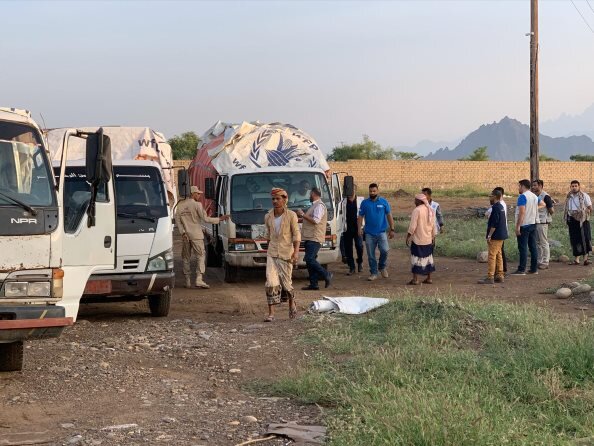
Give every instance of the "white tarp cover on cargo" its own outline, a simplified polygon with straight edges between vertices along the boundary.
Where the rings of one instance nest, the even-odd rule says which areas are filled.
[[[167,186],[168,192],[172,198],[176,197],[173,173],[172,151],[164,135],[147,127],[103,127],[104,133],[110,137],[112,160],[151,160],[160,164],[163,170],[163,177]],[[60,161],[64,134],[67,129],[61,128],[48,131],[46,135],[51,156],[53,161]],[[73,160],[85,159],[85,152],[86,148],[84,139],[70,137],[69,142],[68,159]],[[77,127],[79,131],[95,132],[99,127]]]
[[[347,314],[362,314],[389,303],[389,300],[385,298],[379,298],[355,296],[349,297],[331,297],[323,296],[323,300],[314,301],[310,306],[310,310],[317,313],[330,312],[337,312]]]
[[[313,138],[301,130],[289,124],[274,123],[266,124],[258,122],[235,124],[224,123],[219,121],[202,136],[202,146],[206,146],[214,168],[219,172],[226,172],[244,169],[255,169],[265,167],[306,167],[319,168],[325,171],[330,169],[324,155]]]

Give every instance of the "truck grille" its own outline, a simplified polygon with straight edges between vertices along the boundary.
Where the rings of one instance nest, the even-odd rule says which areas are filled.
[[[122,265],[123,270],[126,270],[137,269],[139,265],[140,260],[138,259],[130,259],[128,260],[124,260],[123,263],[123,267]]]

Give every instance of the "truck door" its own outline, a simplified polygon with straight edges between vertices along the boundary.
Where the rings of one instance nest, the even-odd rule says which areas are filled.
[[[80,300],[90,275],[98,270],[114,270],[116,262],[116,203],[113,174],[107,182],[99,184],[95,205],[95,215],[93,224],[89,226],[89,216],[87,210],[90,204],[91,194],[87,189],[68,194],[65,185],[65,168],[67,156],[64,156],[60,168],[59,191],[62,208],[63,229],[62,250],[62,268],[64,272],[62,301],[58,305],[66,307],[66,315],[75,318],[77,313]],[[68,151],[66,142],[64,150]],[[111,158],[109,162],[111,172]]]
[[[342,200],[342,189],[339,174],[335,173],[332,176],[332,189],[334,196],[334,203],[336,219],[337,237],[338,242],[346,228],[346,218],[345,211]]]

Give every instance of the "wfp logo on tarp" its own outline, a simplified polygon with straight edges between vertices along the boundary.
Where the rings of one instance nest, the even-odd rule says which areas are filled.
[[[151,147],[156,149],[158,148],[158,144],[155,138],[149,140],[147,139],[140,139],[137,141],[139,146],[142,147]]]
[[[284,138],[280,132],[268,129],[261,132],[256,138],[252,145],[249,156],[250,161],[257,167],[264,165],[260,159],[262,151],[268,166],[280,167],[289,165],[292,160],[299,161],[308,157],[308,152],[304,147],[300,147],[300,143],[294,144],[292,140],[288,138]],[[279,139],[276,145],[270,144],[272,138],[277,132]],[[312,143],[308,149],[318,150],[317,146],[310,141],[308,139],[306,143]],[[309,163],[311,167],[315,167],[315,159],[312,166],[311,160]],[[292,136],[297,136],[294,132]],[[266,148],[267,144],[270,148]]]

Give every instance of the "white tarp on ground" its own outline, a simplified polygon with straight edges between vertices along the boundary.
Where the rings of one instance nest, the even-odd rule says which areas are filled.
[[[172,151],[164,135],[147,127],[103,127],[104,133],[110,137],[112,160],[152,160],[160,164],[163,170],[163,175],[170,197],[176,197],[175,186],[173,178],[173,170]],[[53,161],[60,161],[64,134],[67,129],[61,128],[48,131],[46,135],[51,156]],[[85,139],[71,137],[69,140],[68,159],[73,160],[85,159]],[[92,132],[96,131],[99,127],[79,127],[78,130]]]
[[[306,167],[319,168],[325,171],[330,169],[325,156],[313,138],[301,130],[289,124],[274,123],[270,124],[264,124],[259,122],[235,124],[230,124],[219,121],[202,136],[202,143],[206,146],[214,168],[219,172],[227,172],[235,170],[285,166],[290,167]]]
[[[389,303],[389,300],[385,298],[377,298],[356,296],[348,297],[333,297],[323,296],[324,299],[315,301],[310,305],[310,310],[317,313],[328,312],[335,312],[347,314],[362,314]]]

